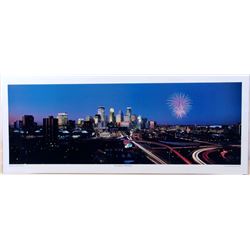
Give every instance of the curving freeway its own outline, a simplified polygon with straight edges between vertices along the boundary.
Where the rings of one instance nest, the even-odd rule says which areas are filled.
[[[205,157],[206,155],[205,159],[208,161],[209,161],[208,154],[212,152],[216,151],[217,147],[211,147],[209,148],[205,148],[199,149],[193,152],[192,157],[195,162],[202,165],[206,165],[207,163],[202,160],[201,159],[199,156],[200,154],[205,153]]]
[[[146,143],[148,144],[160,146],[168,150],[173,153],[181,160],[186,164],[192,164],[190,160],[189,160],[176,150],[168,145],[162,143],[156,142],[154,142],[142,140],[136,142],[130,137],[129,139],[137,146],[141,149],[146,153],[151,156],[152,156],[152,152],[151,152],[144,147],[139,143]],[[160,161],[162,161],[165,163],[160,163],[163,164],[168,164],[162,160],[157,156],[154,153],[154,159],[158,158],[157,161],[160,159]]]

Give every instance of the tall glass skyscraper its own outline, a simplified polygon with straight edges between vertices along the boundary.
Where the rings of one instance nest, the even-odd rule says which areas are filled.
[[[118,124],[122,122],[123,120],[123,114],[122,110],[119,110],[118,114],[116,116],[116,123],[118,123]]]
[[[99,106],[98,109],[97,114],[99,114],[101,118],[101,122],[105,122],[105,107],[101,106]]]
[[[57,120],[58,118],[58,126],[61,127],[66,127],[68,122],[68,114],[66,113],[58,113]]]
[[[115,113],[114,108],[110,108],[109,118],[109,122],[111,123],[115,123]]]
[[[132,111],[131,107],[127,107],[126,112],[126,117],[127,115],[130,121],[132,115]]]

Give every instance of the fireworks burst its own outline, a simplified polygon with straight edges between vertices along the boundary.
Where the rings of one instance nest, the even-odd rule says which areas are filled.
[[[167,102],[172,111],[174,116],[178,119],[180,119],[186,116],[190,110],[191,108],[191,102],[190,98],[186,95],[182,93],[177,93],[179,94],[174,94]]]

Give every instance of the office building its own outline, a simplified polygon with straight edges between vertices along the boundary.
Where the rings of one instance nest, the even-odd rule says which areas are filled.
[[[149,129],[149,123],[147,119],[148,118],[142,118],[143,129]]]
[[[18,129],[18,130],[23,128],[23,121],[19,120],[18,120],[14,122],[14,129]]]
[[[77,126],[80,127],[83,125],[84,119],[83,118],[79,118],[77,121]]]
[[[148,128],[147,121],[147,119],[142,117],[140,114],[137,118],[137,125],[138,129],[143,129]]]
[[[105,107],[101,106],[99,106],[97,112],[98,115],[99,113],[101,120],[101,122],[105,122]]]
[[[131,115],[131,122],[137,122],[137,116],[135,115]]]
[[[130,122],[130,120],[132,115],[132,111],[131,107],[127,107],[126,112],[126,116],[128,116]]]
[[[86,115],[85,121],[91,122],[94,123],[94,118],[92,116],[88,115],[87,117]]]
[[[131,118],[130,117],[130,116],[126,114],[125,116],[124,114],[124,122],[130,123]]]
[[[100,127],[103,128],[105,128],[106,124],[105,108],[106,107],[100,106],[99,106],[98,109],[97,113],[100,115],[100,119],[101,119],[100,123]]]
[[[34,131],[35,127],[34,118],[32,115],[24,115],[22,118],[22,125],[24,130],[28,132],[30,132]]]
[[[58,126],[61,128],[66,128],[68,123],[68,114],[66,113],[58,113],[57,120],[58,118]]]
[[[109,117],[109,122],[111,123],[115,123],[115,113],[114,108],[110,108]]]
[[[53,117],[54,116],[49,116],[48,118],[44,118],[43,121],[43,125],[44,137],[51,142],[53,142],[57,140],[58,134],[58,119]]]
[[[123,120],[123,114],[122,110],[119,110],[118,114],[116,116],[116,123],[119,125]]]
[[[89,132],[92,132],[93,130],[93,122],[89,121],[84,121],[83,125],[83,129]]]
[[[101,122],[101,116],[98,114],[97,113],[94,117],[94,124],[97,125]]]
[[[67,128],[70,130],[74,130],[75,129],[75,125],[76,125],[74,120],[68,120]]]
[[[156,125],[156,122],[154,121],[149,121],[149,128],[151,129],[155,129]]]

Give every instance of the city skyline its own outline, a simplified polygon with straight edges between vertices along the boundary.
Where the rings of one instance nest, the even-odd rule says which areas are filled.
[[[127,107],[131,107],[132,113],[146,118],[155,121],[160,124],[177,125],[182,125],[197,124],[201,125],[224,124],[235,124],[241,122],[241,84],[237,83],[188,83],[172,84],[107,84],[55,85],[9,85],[9,120],[12,125],[16,120],[20,120],[23,115],[33,115],[37,123],[42,125],[42,119],[51,115],[56,117],[58,113],[65,112],[68,114],[68,119],[77,121],[80,118],[93,117],[98,113],[97,109],[101,106],[105,107],[105,115],[109,116],[110,107],[113,108],[115,117],[121,109],[125,116]],[[192,103],[192,107],[186,116],[179,118],[175,117],[167,102],[174,94],[182,93],[188,97]]]
[[[103,106],[99,106],[95,115],[90,114],[85,117],[80,117],[76,119],[71,119],[69,118],[69,114],[66,112],[59,112],[56,114],[49,114],[46,116],[42,118],[42,122],[39,124],[37,125],[42,125],[43,119],[50,117],[52,117],[58,119],[59,125],[66,125],[68,121],[72,120],[76,122],[76,123],[79,121],[89,121],[89,119],[93,119],[93,123],[94,121],[96,116],[100,116],[100,121],[105,121],[103,122],[109,123],[114,122],[112,123],[117,123],[117,116],[120,115],[122,120],[122,121],[126,121],[123,119],[127,119],[124,117],[128,116],[126,112],[122,112],[124,111],[119,109],[117,113],[113,112],[115,111],[113,107],[111,107],[107,109]],[[34,122],[37,122],[35,118],[37,118],[32,114],[24,114],[16,120],[14,120],[12,125],[17,121],[21,121],[25,116],[31,116],[34,118]],[[153,120],[148,120],[147,117],[141,116],[143,115],[139,115],[132,113],[130,115],[129,122],[132,122],[131,117],[135,116],[137,118],[145,118],[149,121],[155,121]],[[104,108],[104,114],[103,112],[104,117],[101,117],[101,114],[98,114],[100,108]],[[114,116],[112,122],[110,119],[111,111],[112,109],[112,113]],[[127,106],[126,111],[130,108],[131,111],[131,107],[128,107]],[[61,119],[61,124],[60,122]],[[64,119],[64,123],[63,121]]]

